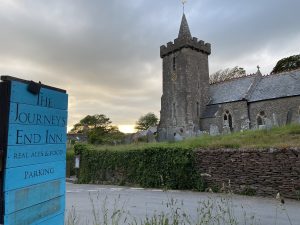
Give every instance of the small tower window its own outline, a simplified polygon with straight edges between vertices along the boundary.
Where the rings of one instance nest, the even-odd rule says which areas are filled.
[[[176,69],[176,58],[177,57],[173,56],[173,71],[177,70]]]
[[[197,108],[197,117],[199,117],[200,111],[199,113],[200,109],[199,107],[199,103],[198,101],[196,106]]]
[[[176,115],[176,107],[175,103],[173,103],[172,112],[172,117],[174,118]]]

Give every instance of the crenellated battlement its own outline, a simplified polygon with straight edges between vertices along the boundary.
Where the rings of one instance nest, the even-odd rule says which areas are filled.
[[[168,42],[167,45],[162,45],[160,48],[160,54],[161,58],[162,58],[172,53],[180,50],[183,48],[190,48],[197,51],[205,53],[209,55],[211,54],[211,45],[210,43],[206,43],[202,40],[198,41],[199,40],[195,37],[191,38],[193,39],[181,39],[177,38],[173,41],[175,42]]]

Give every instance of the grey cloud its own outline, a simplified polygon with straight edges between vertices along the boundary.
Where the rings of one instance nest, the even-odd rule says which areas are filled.
[[[179,0],[150,1],[143,0],[113,1],[96,0],[82,1],[83,0],[24,1],[4,0],[0,5],[0,25],[1,29],[0,42],[0,73],[23,73],[25,79],[37,79],[55,86],[67,89],[70,94],[70,123],[74,123],[80,116],[96,113],[106,113],[117,123],[132,123],[143,113],[150,111],[159,112],[161,89],[161,60],[159,56],[159,47],[177,37],[182,11]],[[211,72],[233,65],[238,65],[255,70],[256,65],[262,62],[268,64],[265,69],[267,73],[278,58],[297,52],[300,48],[300,33],[298,28],[300,2],[296,0],[255,0],[251,1],[223,0],[190,0],[186,6],[186,15],[193,35],[208,42],[212,43],[212,54],[210,58]]]

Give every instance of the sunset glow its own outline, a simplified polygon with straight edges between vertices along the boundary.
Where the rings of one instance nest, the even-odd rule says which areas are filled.
[[[126,133],[134,133],[135,132],[134,125],[119,125],[118,127],[121,132]]]

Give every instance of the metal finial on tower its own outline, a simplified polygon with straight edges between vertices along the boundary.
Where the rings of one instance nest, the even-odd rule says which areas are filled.
[[[183,14],[185,10],[185,3],[188,1],[186,0],[181,0],[181,1],[183,5]]]

